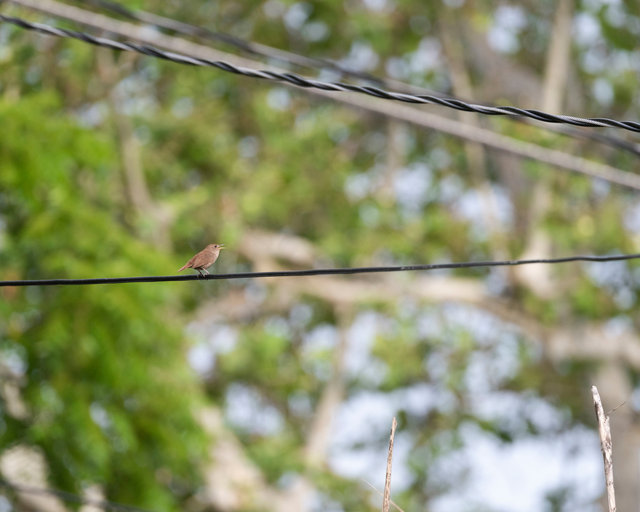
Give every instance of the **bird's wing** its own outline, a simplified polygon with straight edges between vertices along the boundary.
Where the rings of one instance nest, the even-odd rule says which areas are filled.
[[[190,259],[188,261],[184,266],[179,269],[179,271],[181,271],[187,268],[194,268],[198,265],[194,265],[194,263],[198,257],[202,253],[198,253]]]
[[[210,257],[207,251],[203,250],[194,256],[189,262],[191,268],[201,268],[207,265],[210,261]]]

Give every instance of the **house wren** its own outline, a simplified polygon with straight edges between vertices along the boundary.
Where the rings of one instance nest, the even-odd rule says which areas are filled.
[[[184,266],[179,269],[179,272],[187,268],[192,268],[200,273],[200,275],[209,274],[208,270],[206,269],[214,264],[218,257],[221,249],[224,249],[224,244],[208,244],[205,248],[190,259]]]

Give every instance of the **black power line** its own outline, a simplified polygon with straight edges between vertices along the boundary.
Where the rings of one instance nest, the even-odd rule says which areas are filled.
[[[132,10],[112,0],[85,0],[85,2],[131,20],[152,25],[162,30],[211,41],[223,42],[249,54],[264,57],[291,65],[313,69],[328,69],[339,73],[344,76],[365,80],[380,87],[391,88],[417,94],[429,94],[443,97],[447,97],[444,93],[386,78],[378,77],[369,73],[351,69],[341,65],[332,60],[310,57],[247,40],[228,34],[140,10]],[[640,144],[635,144],[614,136],[584,131],[569,127],[559,126],[554,131],[571,137],[591,140],[630,152],[636,156],[640,156]],[[448,95],[448,97],[468,101],[458,96]],[[530,124],[530,119],[515,119]]]
[[[288,65],[292,65],[314,69],[329,69],[342,75],[368,81],[377,85],[386,86],[387,80],[375,76],[369,73],[350,69],[330,60],[305,56],[251,41],[247,41],[227,33],[217,31],[139,10],[132,10],[116,2],[109,0],[84,0],[90,4],[105,9],[130,20],[149,24],[161,29],[175,33],[225,43],[251,55],[269,58]]]
[[[207,40],[226,43],[249,54],[264,57],[291,65],[313,69],[328,69],[339,73],[344,76],[365,80],[380,87],[400,89],[404,92],[412,92],[416,94],[429,94],[444,97],[448,96],[444,93],[386,78],[377,77],[369,73],[350,69],[331,60],[305,56],[292,52],[245,40],[235,36],[140,10],[132,10],[112,0],[84,0],[89,4],[99,7],[133,21],[149,24],[166,31]],[[591,140],[630,152],[636,156],[640,156],[640,145],[629,142],[614,136],[584,131],[569,127],[557,126],[555,131],[571,137]],[[448,97],[466,101],[458,96],[449,95]],[[530,119],[515,119],[530,124]]]
[[[622,121],[606,118],[589,118],[561,115],[555,115],[533,109],[527,109],[511,106],[489,106],[470,103],[453,98],[445,98],[432,95],[418,95],[389,91],[370,86],[362,86],[340,82],[325,82],[307,78],[291,73],[283,73],[267,70],[257,70],[233,65],[227,62],[210,60],[161,50],[152,46],[128,42],[120,42],[105,38],[93,36],[87,33],[58,28],[39,23],[33,23],[19,18],[0,15],[0,20],[28,29],[59,37],[78,39],[88,43],[121,51],[131,51],[178,63],[197,66],[212,67],[234,74],[260,79],[283,82],[300,87],[339,92],[353,92],[383,99],[415,104],[435,104],[457,110],[495,116],[513,116],[524,117],[548,123],[572,125],[586,127],[613,127],[640,133],[640,123],[633,121]]]
[[[179,275],[107,278],[19,280],[0,281],[0,287],[17,286],[49,286],[110,284],[160,282],[218,280],[245,279],[276,277],[303,277],[323,275],[342,275],[418,271],[490,267],[515,266],[533,264],[555,264],[580,261],[589,262],[607,262],[640,259],[640,253],[629,255],[593,256],[574,256],[558,258],[492,261],[428,264],[393,266],[363,267],[296,270],[215,274],[203,276],[196,275],[178,276]]]

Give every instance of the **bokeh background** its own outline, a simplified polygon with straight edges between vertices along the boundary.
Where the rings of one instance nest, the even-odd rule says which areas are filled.
[[[80,506],[61,498],[20,490],[20,486],[59,489],[87,498],[111,500],[151,510],[220,511],[351,511],[380,509],[391,418],[398,416],[391,497],[404,511],[602,511],[604,478],[589,386],[597,383],[612,421],[619,510],[638,510],[640,427],[638,304],[639,267],[634,261],[357,276],[0,289],[0,510],[65,510]],[[298,88],[91,46],[82,42],[41,35],[0,22],[0,279],[109,277],[171,274],[207,243],[227,244],[213,272],[421,263],[640,252],[640,208],[636,190],[539,161],[535,155],[564,155],[634,173],[638,168],[638,136],[621,130],[565,128],[462,113],[436,106],[409,106],[335,92],[323,96]],[[417,91],[408,85],[487,104],[505,104],[579,116],[638,120],[640,3],[611,0],[496,2],[373,0],[325,1],[127,1],[127,8],[154,13],[389,80],[388,88]],[[226,60],[252,59],[255,68],[284,69],[324,79],[374,84],[316,64],[304,68],[223,42],[175,36],[218,49]],[[1,13],[114,38],[118,36],[4,1]],[[534,159],[468,141],[468,135],[491,132],[536,146]],[[67,2],[87,12],[130,22],[95,2]],[[129,37],[158,37],[161,30],[139,23]],[[462,122],[452,134],[419,123]],[[391,116],[409,108],[420,121],[410,123]]]

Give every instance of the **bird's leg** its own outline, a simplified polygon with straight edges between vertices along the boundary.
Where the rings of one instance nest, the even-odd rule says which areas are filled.
[[[204,277],[204,275],[202,271],[202,269],[198,269],[200,268],[196,269],[198,271],[199,275],[199,277]]]
[[[207,269],[205,268],[202,269],[205,274],[210,275]]]

